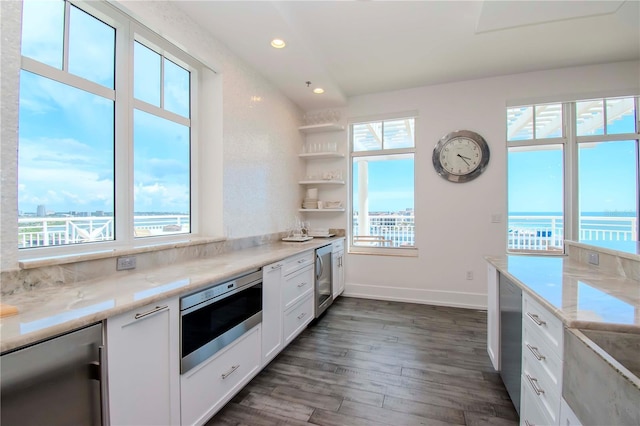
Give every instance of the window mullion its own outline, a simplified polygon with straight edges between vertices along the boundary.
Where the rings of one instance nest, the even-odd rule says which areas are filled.
[[[120,245],[129,245],[133,240],[133,229],[134,225],[133,212],[133,125],[133,94],[132,90],[133,68],[133,42],[131,38],[129,26],[123,26],[116,34],[116,80],[115,128],[115,222],[116,242]]]
[[[165,60],[164,55],[161,54],[160,57],[160,105],[160,109],[164,110],[164,78]]]
[[[564,151],[564,235],[565,240],[572,240],[577,241],[579,237],[579,205],[578,186],[579,182],[578,175],[578,158],[577,129],[576,102],[563,104],[565,125],[567,130],[566,136],[567,140]]]
[[[63,64],[62,69],[64,72],[68,72],[69,66],[69,44],[70,22],[70,14],[71,6],[69,2],[65,1],[64,19],[63,42]]]

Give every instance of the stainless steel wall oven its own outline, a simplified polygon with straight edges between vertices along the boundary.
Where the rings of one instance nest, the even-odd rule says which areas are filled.
[[[214,285],[198,292],[184,297],[180,299],[181,322],[180,342],[181,350],[181,373],[187,372],[219,351],[262,321],[262,270],[257,270]]]

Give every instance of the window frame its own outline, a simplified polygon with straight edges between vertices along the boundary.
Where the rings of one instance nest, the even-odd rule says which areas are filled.
[[[509,141],[508,136],[508,121],[505,134],[507,157],[512,148],[554,145],[561,145],[563,158],[563,240],[579,241],[580,234],[579,177],[579,147],[581,143],[608,142],[635,140],[638,157],[636,161],[636,186],[640,192],[640,96],[636,94],[617,94],[613,96],[598,96],[579,99],[550,102],[528,103],[522,105],[514,104],[507,105],[506,110],[519,107],[532,107],[534,111],[537,105],[562,103],[563,116],[562,121],[563,137],[535,139],[535,130],[532,139]],[[636,133],[607,134],[606,100],[620,98],[634,98]],[[577,122],[576,103],[590,100],[603,100],[604,109],[603,120],[603,135],[577,136]],[[507,234],[506,249],[507,253],[524,253],[540,255],[564,255],[567,249],[564,243],[561,251],[530,250],[523,249],[513,250],[509,248],[509,219],[505,222],[507,226]],[[636,198],[636,211],[640,217],[640,193]],[[636,217],[636,226],[640,228],[640,219]],[[640,241],[640,229],[636,229],[636,233]],[[534,114],[534,129],[535,127],[535,112]],[[509,218],[509,210],[506,215]]]
[[[73,6],[114,28],[115,32],[114,58],[115,62],[115,80],[113,90],[101,85],[22,55],[20,69],[114,101],[114,239],[64,245],[17,248],[19,261],[27,261],[58,256],[93,256],[116,251],[126,252],[137,248],[187,242],[200,235],[200,223],[199,160],[200,145],[199,136],[199,110],[202,106],[198,94],[203,74],[207,71],[215,72],[198,60],[140,23],[119,9],[105,2],[93,2],[65,0],[65,17],[69,15],[69,8]],[[142,237],[134,237],[133,184],[133,115],[135,108],[172,121],[188,125],[190,134],[190,185],[190,231],[186,233]],[[139,40],[148,47],[190,72],[190,105],[188,118],[134,99],[133,92],[133,57],[134,43]],[[65,39],[63,64],[67,63],[68,47]]]
[[[349,189],[348,228],[350,237],[348,240],[348,250],[349,254],[380,255],[411,257],[418,257],[418,248],[416,238],[417,219],[416,210],[416,192],[415,188],[416,180],[416,170],[415,163],[416,159],[418,111],[409,112],[351,119],[348,124],[349,134]],[[414,226],[414,245],[405,247],[378,247],[359,245],[354,244],[354,236],[355,234],[353,225],[354,211],[354,196],[353,192],[354,176],[354,159],[358,158],[396,156],[409,155],[413,158],[414,164],[413,178],[414,186],[414,192],[413,196],[414,204],[413,208]],[[384,139],[381,142],[382,149],[354,151],[354,125],[377,122],[387,122],[403,120],[404,119],[414,119],[413,147],[407,148],[384,148]],[[384,129],[381,134],[384,135]]]

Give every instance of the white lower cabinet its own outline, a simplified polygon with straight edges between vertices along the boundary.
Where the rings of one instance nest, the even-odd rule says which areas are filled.
[[[262,366],[266,366],[283,348],[283,310],[281,302],[282,282],[282,269],[285,262],[277,262],[263,267],[263,293],[262,332]]]
[[[344,256],[344,239],[340,239],[332,243],[332,274],[333,294],[332,296],[334,300],[341,294],[344,292],[345,287]]]
[[[261,325],[258,325],[206,361],[181,376],[181,425],[202,425],[211,417],[260,371],[261,361]]]
[[[563,332],[562,322],[525,292],[523,296],[522,362],[521,407],[520,413],[521,425],[529,426],[536,425],[560,425],[560,410],[562,390]]]
[[[564,398],[562,398],[561,401],[560,415],[560,419],[559,426],[582,426],[582,424],[574,412],[568,404]]]
[[[314,318],[314,299],[312,291],[303,299],[289,309],[284,314],[284,331],[285,345],[289,344]]]
[[[161,425],[176,424],[180,423],[179,326],[178,298],[174,298],[163,302],[146,306],[131,312],[109,318],[106,322],[109,394],[109,416],[111,425]]]

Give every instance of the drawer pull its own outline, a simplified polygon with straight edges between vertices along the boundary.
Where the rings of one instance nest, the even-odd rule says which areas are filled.
[[[306,316],[306,312],[304,312],[298,316],[297,319],[300,320]]]
[[[536,358],[539,362],[547,358],[546,357],[540,353],[537,347],[533,347],[529,344],[526,344],[527,347],[532,353]]]
[[[301,264],[306,262],[308,260],[306,259],[302,259],[297,261],[299,262],[297,263]]]
[[[307,282],[303,282],[297,285],[298,289],[299,288],[304,286],[307,285]]]
[[[155,308],[149,311],[142,313],[136,313],[134,317],[136,320],[153,314],[159,312],[168,308],[168,306],[156,306]]]
[[[538,315],[536,314],[532,314],[529,312],[527,312],[527,314],[537,325],[541,326],[547,323],[546,322],[546,321],[540,319]]]
[[[526,375],[526,376],[530,384],[537,395],[540,395],[544,393],[544,390],[538,386],[538,380],[535,378],[533,378],[527,374]]]
[[[278,269],[282,267],[282,264],[278,263],[278,264],[271,266],[272,271],[273,270]]]
[[[233,365],[230,370],[226,373],[224,373],[220,376],[223,380],[227,378],[233,373],[240,367],[239,363],[238,365]]]

